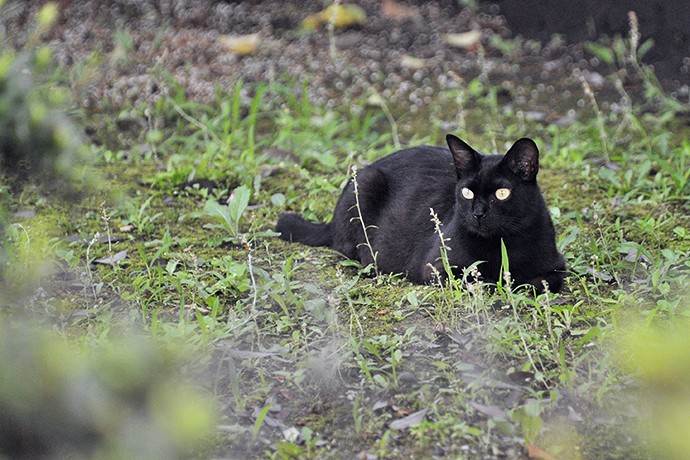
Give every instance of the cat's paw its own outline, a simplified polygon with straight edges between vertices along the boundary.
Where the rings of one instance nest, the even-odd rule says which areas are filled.
[[[424,284],[433,284],[444,283],[447,278],[443,264],[441,261],[437,261],[433,263],[428,263],[424,266],[422,270],[421,281]]]
[[[554,271],[534,278],[528,282],[535,287],[537,294],[540,294],[547,291],[553,293],[559,293],[562,287],[565,274],[563,271]]]

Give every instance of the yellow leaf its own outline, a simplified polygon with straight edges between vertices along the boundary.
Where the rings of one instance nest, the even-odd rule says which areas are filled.
[[[318,28],[321,23],[321,19],[320,14],[315,14],[309,16],[302,21],[302,28],[312,30]]]
[[[554,460],[554,457],[547,452],[532,444],[527,443],[528,456],[530,459],[545,460]]]
[[[302,21],[302,27],[306,29],[315,29],[323,24],[332,23],[334,27],[339,29],[348,27],[354,25],[359,25],[364,23],[367,17],[366,12],[360,6],[352,4],[347,4],[343,5],[331,5],[320,12],[309,16]]]
[[[255,33],[256,34],[240,35],[223,35],[218,38],[220,44],[233,53],[240,55],[248,55],[256,52],[261,42],[259,34]]]

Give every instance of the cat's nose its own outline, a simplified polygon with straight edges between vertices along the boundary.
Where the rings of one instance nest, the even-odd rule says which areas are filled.
[[[473,208],[472,212],[475,219],[479,220],[486,214],[487,210],[486,206],[484,204],[480,203],[476,203],[474,207]]]

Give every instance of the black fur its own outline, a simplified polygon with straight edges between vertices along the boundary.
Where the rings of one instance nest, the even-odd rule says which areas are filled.
[[[357,179],[360,208],[379,271],[385,273],[404,273],[414,283],[428,283],[434,279],[434,271],[443,274],[440,252],[440,240],[430,216],[430,207],[438,215],[447,244],[451,249],[447,255],[456,275],[476,261],[484,261],[478,267],[484,280],[496,282],[499,276],[501,263],[501,238],[506,246],[512,278],[516,284],[532,284],[541,292],[544,280],[552,293],[561,290],[565,267],[564,257],[556,250],[554,227],[536,180],[538,169],[538,148],[532,140],[525,138],[518,140],[505,155],[481,155],[456,136],[447,135],[449,149],[438,147],[417,147],[401,150],[379,160],[358,172]],[[285,213],[279,217],[276,229],[283,239],[315,246],[327,246],[366,265],[373,262],[370,249],[364,244],[365,240],[356,204],[354,185],[351,180],[345,188],[336,206],[332,221],[327,224],[309,223],[297,214]],[[497,189],[507,189],[511,192],[505,200],[499,200],[496,194]],[[470,198],[463,196],[463,187],[473,192],[465,192]]]

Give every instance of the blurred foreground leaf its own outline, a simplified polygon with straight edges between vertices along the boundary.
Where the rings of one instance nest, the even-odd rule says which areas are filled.
[[[622,364],[627,370],[638,374],[641,385],[640,409],[643,413],[640,434],[650,442],[660,458],[686,459],[690,450],[690,374],[690,324],[686,321],[663,330],[640,327],[622,338],[620,345],[621,350],[620,359]]]
[[[53,333],[36,329],[26,324],[11,326],[0,319],[0,447],[0,457],[17,458],[182,458],[199,449],[203,440],[213,428],[215,417],[210,401],[199,390],[180,382],[179,361],[177,353],[155,345],[151,340],[135,337],[110,342],[108,346],[84,352]]]

